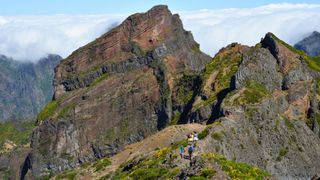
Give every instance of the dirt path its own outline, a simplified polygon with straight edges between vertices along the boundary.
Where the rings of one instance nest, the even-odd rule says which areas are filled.
[[[110,158],[112,165],[107,167],[103,172],[97,174],[97,173],[92,174],[94,177],[88,177],[83,179],[93,179],[91,178],[97,179],[113,172],[123,163],[133,157],[140,155],[149,153],[153,151],[157,148],[163,148],[168,146],[172,143],[178,142],[186,138],[186,134],[196,131],[196,132],[200,132],[204,130],[205,126],[200,124],[186,124],[184,125],[179,125],[171,126],[145,139],[139,142],[129,145],[121,152]]]

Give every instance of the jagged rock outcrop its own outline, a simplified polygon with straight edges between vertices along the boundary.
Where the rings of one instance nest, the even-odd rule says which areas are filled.
[[[118,26],[87,45],[77,50],[59,64],[55,71],[54,88],[55,86],[54,99],[38,117],[38,126],[32,136],[31,152],[28,159],[33,175],[37,177],[76,167],[82,163],[106,156],[110,156],[121,150],[123,146],[140,140],[167,126],[172,120],[177,120],[179,115],[188,109],[194,100],[195,90],[199,88],[199,74],[206,64],[211,58],[200,51],[199,46],[193,39],[192,34],[184,29],[178,15],[172,15],[166,6],[157,6],[145,13],[138,13],[131,16]]]
[[[294,47],[297,49],[305,51],[309,56],[320,56],[320,33],[316,31],[314,31],[311,35],[305,38],[296,44],[295,45]]]
[[[204,76],[204,87],[212,87],[211,92],[207,93],[207,98],[200,98],[194,108],[213,107],[213,111],[219,112],[212,121],[217,121],[211,127],[203,147],[207,153],[212,152],[222,154],[228,158],[255,165],[267,171],[277,178],[284,179],[310,179],[320,171],[320,138],[318,128],[320,122],[319,115],[319,89],[318,80],[320,74],[316,71],[317,67],[313,64],[316,60],[309,57],[280,40],[273,33],[269,33],[256,46],[241,52],[235,46],[246,48],[240,45],[232,45],[227,47],[228,57],[218,52],[214,61],[209,63],[205,72],[210,75]],[[211,65],[218,63],[217,57],[224,57],[224,64],[230,64],[231,60],[235,61],[232,71]],[[221,74],[219,78],[210,81],[210,77],[217,74]],[[223,88],[217,88],[216,84],[224,84]],[[202,93],[206,93],[203,87]],[[221,100],[221,91],[223,96]]]
[[[53,93],[53,85],[54,69],[61,59],[61,57],[57,55],[49,55],[46,57],[41,59],[36,63],[31,63],[19,62],[1,55],[0,58],[0,122],[11,120],[29,120],[35,117],[49,101],[51,101]]]

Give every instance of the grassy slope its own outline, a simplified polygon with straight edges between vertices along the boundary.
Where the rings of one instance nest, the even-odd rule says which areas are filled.
[[[180,159],[178,152],[179,147],[182,145],[186,146],[188,143],[183,137],[189,132],[198,131],[202,138],[199,142],[205,141],[205,138],[208,134],[208,130],[205,126],[197,124],[186,124],[188,125],[171,126],[148,138],[140,142],[127,146],[124,151],[110,158],[105,158],[92,163],[84,163],[81,168],[63,172],[52,179],[78,179],[82,177],[93,179],[158,179],[173,179],[176,175],[180,173],[181,169],[185,168],[189,166],[189,160]],[[221,155],[210,153],[203,153],[200,148],[195,154],[203,160],[204,166],[198,173],[196,176],[191,177],[191,179],[207,179],[214,176],[223,174],[230,177],[233,179],[241,179],[245,178],[258,179],[262,179],[270,174],[256,167],[244,163],[228,160]],[[178,166],[171,168],[167,167],[168,163],[177,164]],[[134,167],[130,167],[131,163],[135,163]],[[216,123],[208,127],[217,125],[219,123]],[[168,161],[170,154],[172,158]]]
[[[32,121],[27,121],[29,122],[18,123],[8,122],[4,123],[0,123],[0,152],[5,149],[3,149],[3,145],[7,140],[11,141],[18,146],[20,146],[25,145],[29,143],[29,137],[34,127],[34,122]]]

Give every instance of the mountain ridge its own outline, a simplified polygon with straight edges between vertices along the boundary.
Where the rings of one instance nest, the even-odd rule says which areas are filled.
[[[305,51],[308,55],[313,57],[318,56],[320,56],[320,33],[316,31],[314,31],[307,37],[295,44],[294,47],[297,49]]]
[[[190,161],[195,167],[180,167],[177,160],[169,161],[172,148],[156,150],[154,155],[147,154],[143,157],[135,157],[119,167],[117,172],[106,175],[106,179],[123,175],[135,178],[145,177],[147,170],[152,170],[157,178],[169,175],[173,178],[202,176],[204,168],[214,168],[223,178],[234,177],[232,171],[227,173],[219,170],[236,166],[237,172],[246,169],[254,174],[259,172],[258,180],[271,175],[279,178],[308,179],[319,173],[320,144],[319,103],[320,98],[319,89],[320,66],[319,59],[313,58],[289,45],[271,33],[267,33],[261,42],[252,47],[234,43],[222,49],[213,59],[201,52],[191,33],[184,30],[181,21],[177,15],[172,15],[166,6],[157,6],[145,13],[139,13],[129,17],[120,25],[91,43],[77,50],[59,64],[55,71],[55,91],[53,101],[49,103],[37,119],[37,126],[32,135],[31,150],[22,167],[21,178],[45,177],[98,160],[97,164],[102,163],[102,171],[110,162],[104,157],[111,157],[123,150],[125,146],[142,140],[171,125],[190,123],[194,122],[208,124],[201,134],[199,154]],[[257,168],[242,164],[237,161],[253,165]],[[159,156],[160,162],[153,158]],[[222,166],[216,166],[211,163],[217,163]],[[78,176],[72,172],[73,177]]]
[[[124,146],[138,141],[162,129],[168,125],[176,114],[182,114],[193,100],[193,90],[196,86],[197,80],[200,72],[211,58],[200,51],[199,46],[194,40],[190,32],[184,30],[178,15],[172,15],[167,6],[156,6],[145,13],[141,13],[130,16],[121,24],[91,43],[77,50],[59,64],[55,70],[54,88],[55,86],[54,100],[42,111],[48,116],[38,116],[38,126],[33,133],[31,146],[32,150],[26,161],[26,169],[31,168],[33,175],[40,176],[61,171],[78,166],[83,163],[106,156],[110,156],[122,150]]]

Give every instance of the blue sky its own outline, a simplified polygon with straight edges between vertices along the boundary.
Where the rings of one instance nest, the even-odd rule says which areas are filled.
[[[2,0],[0,8],[0,15],[41,15],[64,14],[95,14],[118,13],[125,13],[142,12],[157,4],[167,4],[172,11],[186,11],[204,9],[213,9],[236,8],[250,8],[273,3],[310,3],[308,4],[319,3],[319,0],[285,0],[287,1],[279,0],[134,0],[65,0]]]

